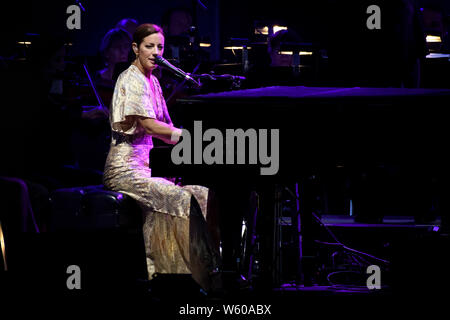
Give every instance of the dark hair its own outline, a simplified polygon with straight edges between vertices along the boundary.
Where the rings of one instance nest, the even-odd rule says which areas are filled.
[[[146,23],[138,26],[136,30],[133,35],[133,42],[137,44],[139,46],[143,39],[148,36],[155,33],[160,33],[164,36],[163,30],[161,27],[155,24]]]
[[[136,19],[130,18],[125,18],[116,23],[116,28],[122,28],[128,24],[131,24],[138,25],[138,23]]]
[[[113,28],[106,33],[102,40],[100,48],[100,52],[103,54],[111,47],[112,43],[118,40],[126,39],[126,40],[130,41],[131,39],[129,34],[124,30],[120,28]]]

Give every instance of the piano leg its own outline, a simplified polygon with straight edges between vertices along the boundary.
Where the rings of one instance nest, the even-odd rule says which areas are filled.
[[[252,279],[254,275],[257,275],[257,270],[259,262],[259,241],[257,233],[256,226],[259,210],[259,195],[254,191],[250,193],[249,206],[249,210],[247,210],[248,216],[244,219],[245,227],[245,232],[242,237],[241,242],[241,273],[248,279]]]
[[[272,208],[271,216],[273,217],[272,232],[271,238],[273,242],[271,249],[273,258],[271,266],[273,284],[277,286],[281,285],[285,281],[290,281],[294,280],[296,285],[300,285],[311,286],[314,281],[314,274],[317,252],[317,248],[314,241],[318,236],[320,224],[316,219],[317,204],[315,200],[317,196],[316,186],[317,182],[315,176],[310,176],[299,179],[296,183],[291,182],[275,185],[271,191],[274,194],[266,193],[266,200],[271,198],[274,202],[270,203],[266,202],[266,205]],[[288,220],[285,218],[290,218],[290,225],[288,229],[288,237],[285,239],[287,233],[283,231]],[[283,212],[286,208],[282,208],[287,205],[286,196],[290,199],[287,211]],[[286,212],[290,212],[290,216],[284,216]],[[271,260],[266,259],[266,263]],[[265,235],[264,238],[270,238]],[[265,230],[266,234],[269,230]]]
[[[284,185],[273,183],[262,184],[258,189],[259,201],[259,207],[257,227],[259,238],[259,244],[260,248],[258,257],[260,266],[259,273],[254,282],[254,287],[262,291],[267,290],[271,290],[276,286],[280,285],[283,279],[283,268],[282,249],[284,249],[284,245],[281,233],[280,219],[282,214],[282,193],[284,189]],[[296,263],[297,261],[289,261],[289,263]]]
[[[295,218],[292,224],[295,242],[294,241],[296,251],[298,255],[297,264],[297,273],[296,278],[297,284],[301,284],[307,286],[311,286],[313,283],[313,279],[314,265],[316,256],[316,252],[314,244],[314,240],[317,235],[317,223],[315,223],[313,215],[315,210],[313,202],[313,197],[311,185],[313,181],[313,177],[301,179],[296,185],[298,190],[296,193],[298,204],[298,210],[295,214]]]
[[[216,186],[214,190],[219,199],[219,215],[220,237],[220,243],[222,262],[222,268],[225,277],[231,277],[230,282],[240,281],[242,275],[247,280],[251,274],[251,265],[253,262],[252,253],[255,240],[255,225],[257,211],[255,207],[255,195],[250,186],[241,186],[236,189],[236,185],[232,186],[227,186],[222,184],[220,187]]]

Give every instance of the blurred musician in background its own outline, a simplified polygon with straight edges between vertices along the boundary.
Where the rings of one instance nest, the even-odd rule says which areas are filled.
[[[109,149],[110,135],[110,129],[107,114],[111,103],[115,82],[120,71],[129,66],[130,63],[129,58],[131,43],[131,38],[127,31],[121,28],[113,28],[108,31],[102,39],[99,50],[104,64],[102,69],[98,70],[93,76],[93,83],[101,101],[91,101],[98,104],[94,105],[83,105],[83,113],[99,110],[104,112],[96,119],[84,120],[80,124],[72,133],[72,145],[77,157],[77,165],[82,168],[87,168],[95,170],[100,173],[102,172],[105,160]],[[118,22],[132,29],[132,23],[127,24],[127,20],[122,20]],[[94,96],[94,92],[90,91],[91,96]],[[88,76],[84,74],[85,80]]]
[[[131,38],[125,30],[120,28],[115,28],[108,31],[103,38],[100,47],[100,52],[105,64],[105,67],[96,73],[96,81],[98,85],[113,88],[115,83],[114,74],[117,63],[129,63],[128,59],[131,43]]]
[[[1,159],[0,171],[5,189],[2,194],[12,198],[18,196],[19,190],[24,203],[31,202],[25,209],[35,218],[35,224],[42,231],[46,230],[50,207],[49,200],[49,191],[60,188],[101,183],[101,176],[90,171],[81,170],[76,166],[77,156],[74,151],[72,141],[72,134],[82,121],[91,121],[105,116],[101,109],[96,108],[83,112],[77,96],[71,96],[68,89],[71,82],[66,73],[67,46],[68,38],[63,35],[50,35],[40,34],[33,39],[26,59],[10,62],[2,78],[2,85],[5,89],[7,105],[3,110],[6,121],[2,127],[2,134],[10,136],[3,145],[4,155]],[[22,214],[25,231],[29,221],[25,221],[25,215]],[[17,211],[11,206],[11,214]]]
[[[196,22],[193,17],[192,10],[184,7],[175,7],[166,11],[162,19],[162,26],[165,31],[166,39],[166,58],[170,60],[172,64],[188,72],[199,72],[199,69],[204,63],[209,61],[209,55],[199,46],[197,32]],[[155,74],[160,81],[167,104],[169,109],[176,99],[190,95],[190,91],[187,86],[183,85],[181,80],[175,77],[163,69],[157,69]]]
[[[138,21],[132,18],[126,18],[121,20],[116,24],[115,28],[120,28],[124,30],[129,34],[130,38],[131,38],[139,24],[138,25]]]
[[[132,18],[126,18],[121,20],[116,24],[115,28],[119,28],[124,30],[129,34],[130,40],[131,41],[133,35],[136,29],[139,24],[137,20]],[[120,74],[121,73],[128,68],[131,63],[134,59],[134,54],[132,50],[128,50],[128,59],[125,61],[121,61],[116,63],[115,66],[112,76],[113,81],[115,82]],[[109,100],[108,104],[108,106],[110,102]]]
[[[190,29],[193,25],[193,21],[191,13],[189,9],[185,8],[174,8],[169,10],[164,14],[162,26],[165,32],[167,38],[166,49],[168,49],[166,54],[166,58],[171,58],[180,61],[181,55],[184,55],[187,50],[189,46],[189,35]]]
[[[30,59],[32,76],[36,81],[39,96],[34,106],[26,106],[39,109],[39,120],[40,130],[33,133],[33,140],[41,142],[33,145],[39,149],[34,151],[40,155],[28,168],[34,167],[35,172],[39,172],[44,176],[64,179],[54,170],[69,165],[73,166],[76,162],[76,156],[72,147],[71,138],[73,130],[80,125],[80,121],[104,117],[103,111],[97,107],[84,113],[76,97],[70,97],[67,91],[70,85],[65,72],[67,52],[66,39],[62,37],[42,35],[33,42]]]
[[[176,8],[172,8],[166,11],[162,18],[162,27],[165,33],[166,40],[165,47],[165,57],[171,61],[175,65],[184,70],[192,71],[185,68],[188,61],[189,40],[189,31],[193,21],[191,13],[188,8],[180,7]],[[177,88],[180,82],[180,79],[178,79],[164,70],[157,68],[155,74],[160,81],[164,96],[165,96],[168,108],[170,109],[172,103],[177,99],[186,95],[182,87]],[[188,65],[192,66],[192,61]],[[179,90],[176,92],[173,90]]]
[[[282,51],[281,47],[283,43],[300,43],[302,40],[300,36],[292,29],[281,30],[269,36],[267,42],[267,51],[260,55],[250,69],[247,75],[247,81],[246,86],[249,88],[255,88],[280,85],[298,85],[301,80],[301,78],[295,75],[293,71],[293,55]]]

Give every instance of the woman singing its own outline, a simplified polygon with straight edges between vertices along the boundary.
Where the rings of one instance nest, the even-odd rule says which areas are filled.
[[[219,264],[217,241],[212,242],[212,236],[218,237],[213,230],[208,230],[206,220],[213,210],[208,210],[209,190],[201,186],[187,186],[181,187],[163,178],[152,177],[149,165],[149,152],[153,145],[152,138],[155,137],[171,144],[176,144],[181,135],[181,130],[172,125],[159,82],[152,72],[156,67],[155,56],[164,54],[164,36],[161,28],[153,24],[142,24],[134,31],[132,48],[137,57],[127,70],[121,73],[116,83],[111,105],[110,122],[112,129],[112,140],[104,171],[104,185],[108,188],[128,195],[137,200],[143,211],[143,228],[149,277],[156,273],[192,274],[193,279],[205,290],[213,290],[220,286],[220,280],[216,271]]]

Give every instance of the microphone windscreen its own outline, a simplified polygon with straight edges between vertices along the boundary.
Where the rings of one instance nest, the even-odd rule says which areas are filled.
[[[165,59],[158,55],[159,56],[155,56],[155,62],[159,65],[163,65],[165,61]]]

